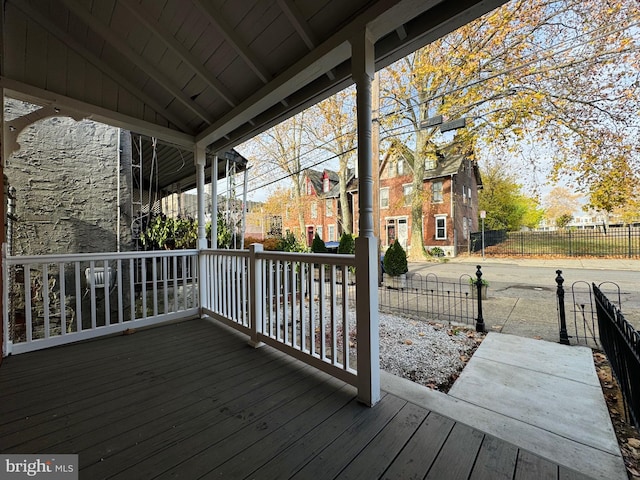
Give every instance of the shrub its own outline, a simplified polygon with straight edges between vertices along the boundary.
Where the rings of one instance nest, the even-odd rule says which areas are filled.
[[[342,234],[340,239],[339,244],[337,251],[338,254],[355,254],[355,241],[354,236],[346,232]]]
[[[436,257],[440,257],[444,256],[444,251],[442,248],[438,247],[434,247],[429,250],[429,254],[432,256]]]
[[[316,232],[311,247],[311,251],[314,253],[327,253],[328,251],[324,242],[319,236]]]
[[[307,247],[291,232],[287,232],[285,236],[280,239],[277,250],[288,252],[307,252]]]
[[[272,238],[268,238],[264,240],[263,244],[264,250],[269,251],[275,251],[279,250],[279,247],[282,240],[281,238],[273,237]]]
[[[246,236],[244,242],[245,248],[247,248],[252,244],[257,243],[264,244],[265,240],[266,239],[261,239],[257,237],[250,236]]]
[[[401,244],[396,240],[388,249],[385,254],[383,263],[385,272],[392,276],[398,276],[407,273],[408,269],[407,260],[407,256]]]

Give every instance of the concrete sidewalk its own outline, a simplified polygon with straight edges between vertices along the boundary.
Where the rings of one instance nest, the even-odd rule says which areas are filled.
[[[407,380],[384,373],[381,380],[384,389],[415,403],[512,443],[524,449],[596,479],[608,480],[627,479],[626,471],[593,362],[591,350],[585,347],[570,347],[549,342],[490,332],[473,356],[448,394],[430,390]]]

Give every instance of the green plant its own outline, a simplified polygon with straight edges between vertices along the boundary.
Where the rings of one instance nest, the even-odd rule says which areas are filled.
[[[171,218],[161,215],[154,216],[140,235],[140,241],[146,250],[171,249],[181,249],[196,248],[197,240],[197,223],[194,219],[188,218]]]
[[[432,256],[436,257],[440,257],[444,256],[444,251],[442,248],[438,247],[434,247],[429,250],[429,254]]]
[[[408,270],[407,257],[406,253],[401,244],[396,240],[388,249],[385,254],[383,262],[384,266],[384,271],[391,276],[398,276],[407,273]]]
[[[327,253],[328,251],[324,242],[319,236],[317,233],[316,233],[312,242],[311,249],[312,253]]]
[[[292,232],[288,232],[279,241],[277,250],[281,251],[290,252],[307,252],[307,248]]]
[[[470,277],[469,280],[469,284],[472,285],[477,285],[477,278],[473,277]],[[481,279],[481,284],[484,286],[488,286],[489,284],[489,282],[487,280],[483,279]]]
[[[346,232],[342,234],[340,239],[339,244],[337,251],[338,254],[355,254],[355,240],[354,236]]]

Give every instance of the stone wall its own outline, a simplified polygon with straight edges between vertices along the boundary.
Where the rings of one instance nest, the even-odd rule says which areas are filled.
[[[20,148],[9,156],[5,170],[9,182],[16,190],[16,213],[18,220],[15,226],[13,255],[109,252],[117,251],[119,242],[122,250],[130,250],[132,246],[130,228],[130,174],[131,148],[129,132],[88,120],[76,121],[68,117],[48,117],[37,121],[19,132],[18,141]],[[11,99],[5,99],[5,117],[8,122],[34,110],[34,106]],[[120,213],[120,238],[118,243],[117,221]],[[120,193],[118,205],[118,176],[120,176]],[[119,160],[118,149],[119,145],[122,153]]]

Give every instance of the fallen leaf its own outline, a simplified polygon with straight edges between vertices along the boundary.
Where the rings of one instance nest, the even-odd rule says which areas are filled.
[[[404,343],[407,345],[411,345],[413,344],[412,340],[408,339],[406,339]]]
[[[423,332],[419,332],[418,335],[421,336],[421,337],[427,335]]]
[[[640,439],[634,438],[628,438],[627,441],[628,445],[633,448],[638,449],[640,449]]]

